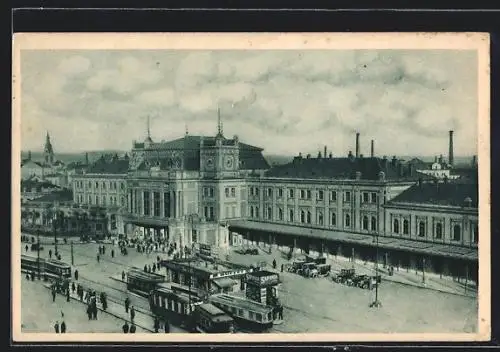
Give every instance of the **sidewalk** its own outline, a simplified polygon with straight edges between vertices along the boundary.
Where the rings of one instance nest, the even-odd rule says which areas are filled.
[[[406,273],[406,269],[395,270],[393,276],[389,276],[387,269],[383,269],[383,265],[379,264],[379,275],[381,275],[383,281],[388,281],[411,286],[457,295],[475,298],[477,297],[477,287],[470,282],[466,290],[464,283],[454,281],[449,277],[444,277],[440,278],[439,275],[432,273],[425,273],[425,285],[422,281],[422,272],[415,273],[415,270],[410,270]],[[271,263],[274,257],[278,263],[276,272],[280,272],[279,268],[282,264],[289,263],[297,257],[303,256],[304,254],[294,253],[291,261],[285,260],[286,254],[280,250],[273,248],[269,255],[269,245],[265,248],[258,246],[261,252],[257,255],[242,255],[234,252],[238,247],[232,247],[229,251],[230,261],[235,261],[248,265],[263,261],[268,263],[267,269],[272,268]],[[342,269],[352,268],[353,264],[349,259],[339,256],[336,257],[329,255],[326,262],[332,266],[332,274],[334,274]],[[362,274],[374,275],[376,271],[374,263],[367,262],[366,264],[359,260],[354,261],[354,267],[357,273]]]
[[[112,300],[108,296],[108,306],[105,312],[103,309],[98,297],[98,302],[97,307],[99,311],[109,314],[124,321],[126,321],[131,325],[130,316],[130,310],[127,314],[123,305]],[[154,332],[154,318],[152,314],[141,309],[135,306],[135,314],[134,323],[138,329],[140,333],[139,328],[147,332]],[[86,302],[80,300],[76,293],[72,293],[70,289],[70,299],[80,302],[82,306],[86,306]],[[184,333],[184,331],[177,327],[170,324],[170,333]],[[60,294],[56,299],[66,299],[64,295]],[[44,283],[45,287],[50,290],[50,284]],[[88,289],[88,287],[84,287],[84,289]]]

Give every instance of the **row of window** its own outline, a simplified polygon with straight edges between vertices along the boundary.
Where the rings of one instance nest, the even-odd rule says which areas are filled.
[[[236,191],[234,187],[228,188],[230,187],[226,187],[225,190],[225,197],[228,198],[235,198],[236,196]]]
[[[146,216],[150,216],[170,218],[171,214],[171,208],[170,193],[167,192],[163,193],[163,213],[161,207],[162,201],[160,192],[144,192],[137,190],[129,190],[129,197],[130,198],[129,205],[129,211],[132,213],[141,214]]]
[[[364,216],[362,220],[362,226],[363,230],[370,230],[377,231],[377,220],[375,216],[367,217],[369,216]],[[297,219],[297,222],[308,224],[312,224],[312,213],[309,211],[301,210]],[[314,224],[322,226],[326,224],[322,210],[316,213],[316,220]],[[259,206],[250,206],[250,218],[260,218]],[[263,217],[268,220],[273,220],[273,215],[272,208],[268,206],[264,211]],[[337,214],[334,212],[330,212],[330,226],[337,226]],[[351,227],[351,214],[344,214],[344,227],[347,228]],[[292,222],[296,221],[295,218],[295,213],[294,209],[289,209],[288,212],[287,221]],[[284,213],[282,208],[278,208],[278,213],[277,220],[284,221]]]
[[[87,188],[91,189],[94,184],[94,189],[100,189],[105,190],[107,189],[112,190],[116,190],[119,188],[122,190],[126,189],[125,188],[125,183],[123,182],[111,181],[104,181],[98,182],[100,181],[91,182],[93,181],[88,181],[87,184]],[[80,180],[76,181],[75,182],[76,188],[79,189],[83,189],[84,187],[84,181]]]
[[[85,196],[82,194],[77,194],[77,202],[81,204],[87,203],[91,205],[114,206],[126,206],[126,197],[109,196],[89,195]]]
[[[377,203],[378,197],[376,192],[363,192],[360,197],[360,203]],[[309,200],[312,199],[312,191],[307,189],[299,189],[299,199]],[[337,202],[337,191],[327,191],[329,198],[330,202]],[[322,190],[317,190],[316,195],[316,199],[320,201],[324,200],[326,191]],[[343,191],[343,202],[351,202],[351,191]],[[250,187],[249,192],[251,196],[259,196],[259,187]],[[266,188],[264,194],[266,198],[271,198],[273,194],[273,188]],[[288,189],[287,195],[288,199],[295,199],[295,189]],[[277,198],[283,198],[283,188],[277,188]]]
[[[213,198],[215,192],[213,187],[203,187],[203,196],[205,197],[209,197]]]
[[[400,226],[400,219],[393,219],[392,229],[394,234],[399,234],[408,235],[410,232],[410,224],[408,219],[402,219],[402,229]],[[451,234],[451,239],[458,242],[462,240],[462,226],[459,224],[453,224]],[[436,222],[433,228],[433,234],[432,234],[435,239],[442,239],[444,234],[444,226],[442,222]],[[417,222],[417,237],[426,237],[427,233],[427,223],[421,220]],[[478,228],[477,224],[471,224],[472,227],[471,240],[472,243],[478,243]]]

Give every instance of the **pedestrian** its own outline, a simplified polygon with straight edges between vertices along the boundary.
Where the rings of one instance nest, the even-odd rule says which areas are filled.
[[[281,264],[281,272],[285,271],[284,270],[284,264]]]
[[[169,333],[170,331],[170,326],[168,321],[166,320],[165,319],[164,326],[164,331],[165,333]]]
[[[61,260],[61,254],[58,254],[57,257],[58,260]]]
[[[32,271],[31,276],[31,280],[34,281],[35,279],[35,273],[36,272]]]
[[[97,261],[99,264],[100,260],[100,256],[98,253],[97,257]]]
[[[28,245],[25,246],[25,250],[27,253],[29,248]]]
[[[106,249],[104,245],[103,244],[102,250],[102,254],[105,255],[105,251]]]
[[[26,274],[26,278],[29,282],[30,278],[30,273],[27,272]]]
[[[57,320],[54,326],[55,333],[59,333],[59,323]]]
[[[133,306],[132,305],[130,312],[131,322],[133,322],[135,317],[135,310]]]
[[[157,333],[159,332],[159,321],[158,317],[155,317],[154,320],[154,332]]]
[[[66,333],[66,325],[64,320],[63,320],[60,327],[61,333]]]
[[[79,274],[78,270],[75,270],[74,275],[76,281],[78,281],[78,278]]]
[[[126,313],[128,313],[130,304],[130,299],[127,297],[125,300],[125,309]]]
[[[113,259],[114,257],[114,253],[115,255],[114,250],[113,248],[111,251],[111,255]]]
[[[159,264],[160,260],[160,256],[157,256],[157,261]]]
[[[54,303],[55,301],[56,293],[55,286],[52,290],[52,297]]]
[[[151,267],[152,266],[148,265],[148,273],[151,273],[152,269],[151,271]]]
[[[152,272],[155,273],[156,271],[156,266],[154,263],[152,267]]]
[[[280,306],[279,309],[279,319],[282,320],[283,320],[283,306]]]
[[[74,282],[72,282],[71,288],[73,293],[75,293],[76,287]]]
[[[69,287],[66,291],[66,298],[67,302],[70,302],[70,292]]]
[[[87,310],[88,320],[92,320],[92,310],[90,305],[87,305]]]
[[[49,250],[49,259],[53,258],[52,257],[52,250]]]
[[[125,273],[126,272],[122,271],[122,281],[125,281]]]
[[[129,331],[129,326],[127,322],[126,320],[122,327],[123,333],[128,333]]]
[[[136,327],[132,321],[132,325],[130,327],[130,331],[128,332],[132,333],[135,333],[136,331]]]
[[[146,272],[148,272],[148,268],[146,263],[144,267],[144,272],[148,273]]]
[[[95,301],[93,301],[92,308],[92,314],[93,320],[97,320],[97,306]]]
[[[275,259],[273,259],[272,266],[273,264],[273,269],[276,269],[277,264]]]

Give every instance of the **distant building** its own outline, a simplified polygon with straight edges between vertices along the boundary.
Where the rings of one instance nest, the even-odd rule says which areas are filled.
[[[21,179],[27,179],[33,176],[37,176],[43,179],[48,175],[52,175],[62,173],[64,169],[64,164],[62,161],[55,159],[55,155],[53,147],[51,142],[49,133],[47,131],[46,139],[44,147],[43,160],[38,161],[32,160],[31,155],[31,151],[28,152],[28,158],[21,161]],[[62,182],[58,179],[58,183]]]

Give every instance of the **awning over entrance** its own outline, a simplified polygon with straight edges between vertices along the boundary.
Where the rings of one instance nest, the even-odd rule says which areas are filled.
[[[169,221],[168,223],[168,219],[158,219],[143,217],[139,217],[133,216],[129,214],[129,215],[124,217],[124,221],[138,226],[163,228],[164,227],[168,227]]]
[[[300,237],[306,237],[326,240],[327,241],[336,241],[344,243],[349,243],[374,247],[375,243],[373,235],[353,233],[331,230],[312,228],[281,224],[277,224],[245,220],[234,220],[229,223],[229,230],[234,231],[241,230],[246,231],[251,230]],[[424,254],[449,257],[459,259],[473,260],[474,261],[478,260],[478,253],[477,248],[469,248],[443,244],[418,241],[400,238],[379,236],[379,247],[389,249],[411,252],[417,254]]]
[[[228,277],[224,278],[221,278],[213,279],[213,283],[217,286],[222,289],[232,287],[238,284],[238,282],[230,278],[226,278]]]

